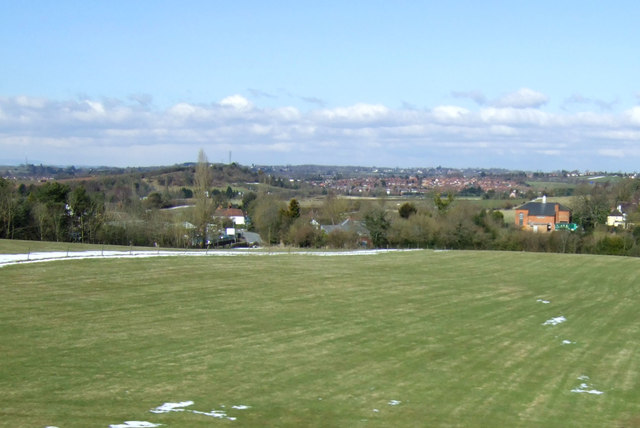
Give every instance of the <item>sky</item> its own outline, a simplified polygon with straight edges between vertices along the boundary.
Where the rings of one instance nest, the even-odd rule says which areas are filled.
[[[0,1],[0,164],[35,163],[84,166],[148,166],[195,162],[201,148],[211,162],[283,165],[311,164],[398,167],[502,168],[541,171],[566,170],[632,172],[640,170],[640,2],[634,1],[401,1],[222,1],[208,0],[14,1]]]

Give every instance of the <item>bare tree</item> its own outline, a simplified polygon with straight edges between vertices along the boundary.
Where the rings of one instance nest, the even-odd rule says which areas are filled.
[[[211,172],[209,163],[206,155],[202,149],[200,149],[196,166],[194,181],[195,189],[194,195],[196,199],[196,203],[194,213],[194,223],[198,234],[202,240],[201,244],[204,249],[207,239],[207,226],[211,220],[213,212],[213,207],[212,202],[209,196],[209,189],[211,185]]]
[[[14,183],[1,177],[0,178],[0,237],[9,238],[13,238],[14,224],[14,218],[17,209],[18,201],[16,189]]]
[[[334,225],[339,223],[343,214],[348,210],[348,204],[346,200],[338,198],[334,192],[330,192],[326,197],[323,203],[322,208],[322,213],[325,218],[331,221],[331,224]]]

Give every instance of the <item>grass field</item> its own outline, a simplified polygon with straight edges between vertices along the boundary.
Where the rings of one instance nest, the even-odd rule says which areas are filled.
[[[306,427],[471,426],[592,427],[640,426],[640,370],[638,301],[640,288],[640,259],[594,256],[458,251],[452,252],[417,251],[335,257],[287,254],[265,256],[71,260],[0,267],[0,427],[106,427],[130,421],[145,421],[167,427],[255,426]],[[193,401],[180,412],[151,413],[163,403]],[[554,326],[546,321],[566,319]]]

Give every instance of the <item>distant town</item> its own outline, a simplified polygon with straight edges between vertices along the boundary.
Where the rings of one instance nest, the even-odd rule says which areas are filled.
[[[525,197],[527,182],[538,181],[564,183],[581,182],[586,179],[597,180],[604,177],[637,178],[637,173],[619,172],[566,170],[545,172],[539,171],[523,171],[493,168],[489,169],[475,168],[460,169],[443,167],[409,168],[394,168],[350,166],[296,165],[254,165],[242,167],[243,169],[282,187],[297,188],[303,183],[324,192],[355,196],[381,196],[385,195],[402,196],[420,195],[436,191],[445,192],[454,192],[461,196],[479,196],[487,193],[503,198]],[[167,166],[133,167],[123,168],[102,166],[98,167],[54,166],[27,164],[15,166],[0,166],[0,176],[7,179],[43,182],[53,180],[76,179],[99,176],[118,175],[130,173],[156,173],[173,169],[192,168],[195,163],[184,163],[179,165]]]

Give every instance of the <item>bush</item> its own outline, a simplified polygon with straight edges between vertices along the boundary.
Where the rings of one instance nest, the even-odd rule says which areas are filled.
[[[339,249],[353,249],[359,247],[359,235],[355,232],[351,232],[340,230],[334,230],[326,236],[326,243],[329,247]]]
[[[322,231],[311,225],[307,219],[299,218],[291,226],[287,234],[287,241],[289,244],[303,248],[320,247],[324,244],[323,235]]]

